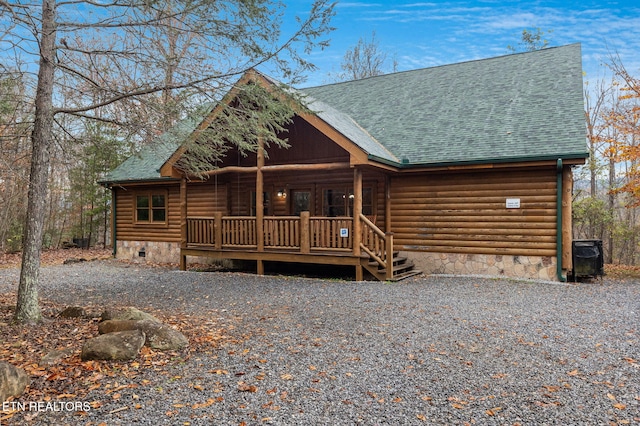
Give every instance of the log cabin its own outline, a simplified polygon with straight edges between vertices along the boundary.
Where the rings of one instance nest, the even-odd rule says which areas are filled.
[[[253,261],[258,274],[264,273],[264,262],[353,266],[356,280],[371,276],[381,280],[398,280],[416,273],[479,274],[564,281],[571,268],[571,219],[572,167],[585,163],[587,156],[580,44],[575,44],[536,51],[391,74],[302,89],[308,108],[296,113],[287,130],[289,149],[261,146],[254,155],[242,156],[231,148],[223,161],[209,172],[206,179],[191,179],[174,166],[184,152],[180,147],[190,131],[210,125],[214,108],[200,121],[185,121],[105,176],[101,183],[112,190],[114,256],[122,258],[179,263],[183,270],[195,257]],[[238,81],[236,89],[250,82],[268,87],[278,82],[252,70]]]

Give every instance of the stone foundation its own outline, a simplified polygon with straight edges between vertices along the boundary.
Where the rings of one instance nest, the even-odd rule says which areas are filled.
[[[116,258],[126,260],[143,263],[147,262],[154,263],[179,263],[180,257],[180,243],[176,242],[161,242],[139,241],[122,241],[118,240],[116,248]]]
[[[176,242],[160,242],[138,241],[117,241],[116,259],[120,259],[139,263],[174,264],[178,265],[180,261],[180,244]],[[187,264],[195,263],[207,265],[219,265],[228,268],[233,268],[233,262],[229,260],[192,256],[187,256]],[[141,256],[143,250],[144,248],[144,256]]]
[[[501,276],[519,278],[548,280],[557,281],[556,257],[538,256],[490,255],[474,254],[438,253],[416,252],[406,252],[408,256],[422,272],[429,274],[485,275],[490,276]]]
[[[557,281],[556,257],[467,254],[416,252],[405,252],[414,263],[418,269],[427,274],[482,275]],[[178,264],[180,259],[180,244],[175,242],[124,241],[117,241],[116,258],[135,262],[166,263]],[[212,259],[190,256],[187,262],[206,263],[217,263]],[[140,255],[144,248],[144,256]]]

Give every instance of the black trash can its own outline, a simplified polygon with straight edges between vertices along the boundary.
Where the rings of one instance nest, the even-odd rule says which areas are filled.
[[[575,282],[578,278],[604,276],[604,259],[602,245],[602,240],[574,240],[572,246],[573,268],[573,276]]]

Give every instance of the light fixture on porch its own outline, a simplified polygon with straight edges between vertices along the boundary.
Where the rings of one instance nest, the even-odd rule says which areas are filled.
[[[286,198],[287,194],[286,195],[286,190],[282,188],[277,191],[277,197],[282,198]]]

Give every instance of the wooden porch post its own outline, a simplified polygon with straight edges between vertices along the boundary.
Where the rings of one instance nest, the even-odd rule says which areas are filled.
[[[222,226],[222,222],[223,212],[215,212],[214,215],[214,245],[217,250],[222,250],[222,242],[223,237]]]
[[[256,228],[257,252],[264,252],[264,202],[263,187],[264,187],[262,166],[264,166],[264,142],[261,137],[258,142],[257,159],[256,184]],[[264,263],[262,259],[257,259],[257,275],[264,275]]]
[[[385,261],[387,265],[386,270],[386,279],[390,281],[393,277],[393,260],[394,256],[393,239],[393,233],[391,230],[391,179],[389,175],[385,175],[385,198],[384,202],[385,212],[385,247],[386,245]]]
[[[310,211],[301,211],[300,214],[300,249],[301,253],[306,254],[310,253]]]
[[[182,254],[182,249],[186,248],[188,240],[187,239],[187,187],[186,178],[182,177],[180,184],[180,252],[180,270],[185,271],[186,269],[186,256]]]
[[[354,256],[360,257],[361,253],[362,223],[361,224],[362,206],[362,170],[356,167],[354,170],[354,194],[353,217],[353,252]],[[363,267],[359,262],[356,267],[356,281],[363,281]]]
[[[361,252],[360,244],[361,240],[361,222],[360,217],[362,213],[362,171],[358,168],[354,168],[354,193],[353,216],[353,254],[356,256],[360,256]]]

